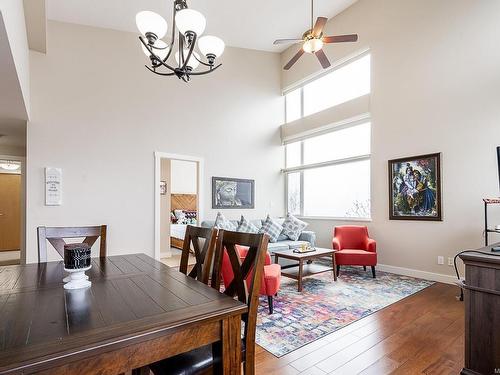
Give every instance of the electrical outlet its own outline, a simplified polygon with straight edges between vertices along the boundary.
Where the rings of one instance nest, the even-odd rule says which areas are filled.
[[[448,266],[452,266],[454,265],[453,260],[453,258],[452,257],[448,257]]]
[[[438,255],[437,260],[438,265],[444,265],[444,258],[443,256],[439,256]]]

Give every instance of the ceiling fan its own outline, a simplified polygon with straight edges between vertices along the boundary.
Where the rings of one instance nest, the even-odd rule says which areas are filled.
[[[274,41],[274,45],[283,44],[290,44],[303,43],[302,47],[284,67],[284,70],[289,70],[305,52],[308,53],[315,54],[323,68],[325,69],[331,66],[331,64],[328,59],[322,48],[324,44],[348,42],[356,42],[358,39],[358,35],[354,34],[331,36],[324,36],[323,31],[328,19],[324,17],[318,17],[314,24],[314,0],[311,0],[311,29],[307,30],[302,36],[302,38],[290,39],[278,39]]]

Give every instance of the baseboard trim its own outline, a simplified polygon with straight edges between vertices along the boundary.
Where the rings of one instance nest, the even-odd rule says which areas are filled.
[[[377,271],[378,270],[401,275],[415,277],[432,281],[442,282],[448,284],[455,284],[459,280],[454,276],[448,275],[435,273],[407,268],[388,265],[380,264],[376,266]]]

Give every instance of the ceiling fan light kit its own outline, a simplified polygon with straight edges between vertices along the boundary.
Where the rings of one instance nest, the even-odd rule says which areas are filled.
[[[353,34],[334,36],[323,36],[323,30],[328,20],[326,17],[318,17],[314,24],[314,0],[311,0],[311,29],[307,30],[303,35],[302,38],[288,39],[279,39],[274,41],[274,45],[281,44],[290,44],[303,43],[302,47],[283,68],[285,70],[289,70],[299,59],[304,53],[314,54],[324,69],[330,67],[331,65],[323,49],[324,44],[350,42],[356,42],[358,38],[357,34]]]
[[[225,45],[220,38],[213,36],[201,36],[206,29],[206,19],[200,12],[188,8],[186,0],[174,0],[174,7],[170,45],[161,39],[167,34],[168,25],[164,18],[152,11],[142,11],[136,14],[136,24],[141,36],[139,36],[143,52],[150,58],[151,66],[145,65],[147,69],[156,74],[164,76],[176,76],[185,82],[189,81],[191,76],[208,74],[219,68],[221,64],[216,65],[216,59],[220,57],[224,51]],[[168,61],[176,42],[178,43],[174,57],[177,66],[171,65]],[[199,54],[193,50],[197,46],[207,61],[203,61]],[[201,65],[205,70],[194,71]],[[178,37],[176,40],[176,28],[178,32]]]

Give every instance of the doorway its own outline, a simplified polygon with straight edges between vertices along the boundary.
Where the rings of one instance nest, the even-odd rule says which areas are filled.
[[[19,264],[24,260],[23,252],[24,248],[23,233],[23,223],[24,219],[23,210],[24,203],[23,196],[23,182],[22,173],[23,167],[22,158],[0,157],[0,266]]]
[[[171,266],[178,266],[185,232],[187,225],[199,225],[202,217],[202,210],[203,174],[203,159],[199,157],[155,152],[155,258]]]

